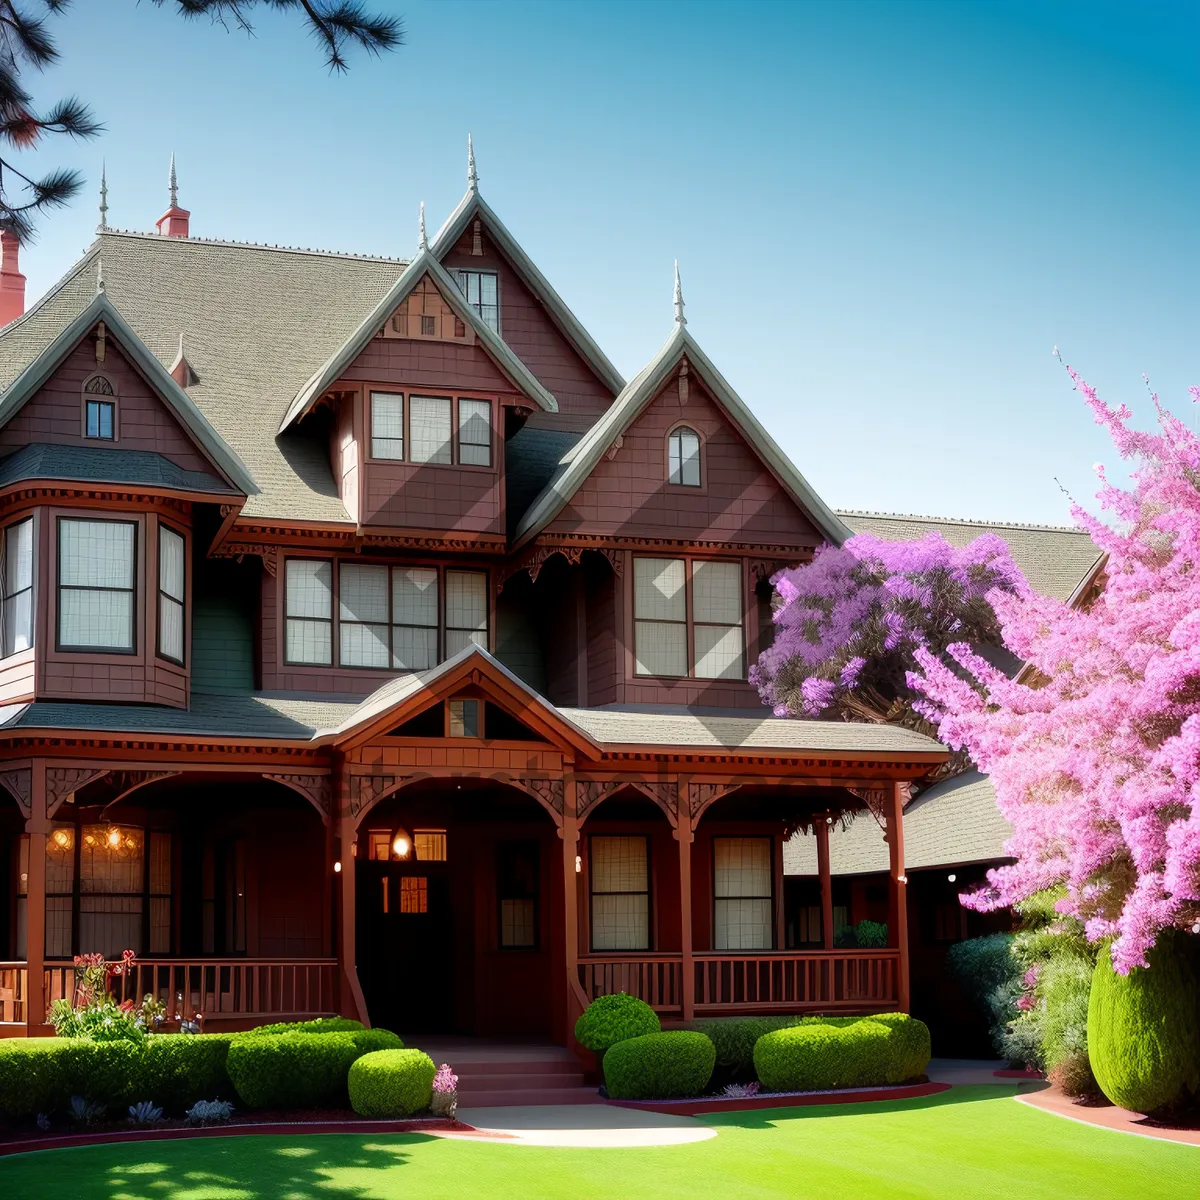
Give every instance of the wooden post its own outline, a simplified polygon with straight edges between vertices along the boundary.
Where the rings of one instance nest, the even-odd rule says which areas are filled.
[[[369,1024],[365,1002],[357,975],[356,958],[356,927],[355,842],[357,827],[357,818],[343,814],[339,819],[342,871],[337,875],[340,882],[339,897],[340,923],[338,944],[339,980],[339,1010],[342,1015]]]
[[[559,831],[562,841],[562,864],[564,896],[564,963],[566,976],[567,1024],[568,1041],[578,1015],[574,1010],[578,1004],[579,979],[578,974],[579,944],[578,890],[576,858],[579,853],[579,826],[574,798],[575,788],[573,777],[567,776],[564,789],[565,796],[563,821]]]
[[[324,853],[323,860],[324,869],[323,882],[323,898],[322,911],[325,915],[321,939],[321,953],[323,957],[329,957],[332,951],[333,935],[332,914],[335,907],[335,899],[334,895],[337,884],[333,868],[336,836],[335,824],[336,818],[327,813],[323,828]]]
[[[817,847],[818,870],[820,885],[822,924],[822,948],[827,952],[834,948],[833,910],[829,838],[830,834],[830,827],[823,815],[817,815],[816,820],[815,832]]]
[[[899,951],[897,989],[899,1011],[908,1012],[910,1007],[909,950],[908,946],[906,878],[904,860],[903,807],[908,794],[908,784],[895,782],[891,788],[890,802],[887,813],[887,836],[890,860],[889,919],[889,940]]]
[[[26,907],[26,953],[27,973],[26,996],[26,1030],[28,1034],[43,1032],[46,1024],[49,1002],[45,988],[45,943],[47,838],[51,827],[47,812],[46,770],[44,760],[34,759],[32,763],[31,792],[31,815],[25,826],[29,835]]]
[[[695,994],[694,948],[692,909],[691,852],[694,835],[690,817],[680,805],[674,834],[678,842],[680,890],[681,982],[681,1007],[683,1020],[690,1021],[694,1018]]]

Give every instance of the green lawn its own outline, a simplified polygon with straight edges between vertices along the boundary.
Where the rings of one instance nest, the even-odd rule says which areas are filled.
[[[410,1136],[394,1137],[350,1135],[231,1137],[46,1152],[0,1159],[0,1198],[55,1196],[73,1200],[246,1200],[296,1198],[375,1200],[451,1197],[569,1197],[573,1200],[642,1197],[830,1197],[839,1200],[869,1200],[876,1197],[1003,1197],[1095,1200],[1122,1197],[1195,1200],[1200,1193],[1200,1149],[1082,1126],[1014,1102],[1012,1087],[974,1087],[915,1101],[727,1114],[711,1118],[720,1134],[705,1142],[659,1149],[567,1150]]]

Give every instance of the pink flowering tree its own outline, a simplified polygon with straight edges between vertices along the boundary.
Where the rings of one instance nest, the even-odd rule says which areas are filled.
[[[1112,938],[1112,962],[1121,973],[1143,964],[1159,933],[1169,926],[1200,930],[1200,440],[1155,400],[1157,431],[1135,431],[1126,407],[1111,408],[1068,367],[1077,389],[1133,469],[1129,489],[1108,482],[1101,466],[1099,501],[1114,518],[1113,528],[1075,506],[1074,517],[1107,556],[1105,588],[1092,603],[1080,609],[1018,589],[996,590],[989,598],[1000,622],[1004,643],[1032,669],[1015,680],[994,668],[961,639],[948,647],[949,658],[919,646],[910,683],[926,697],[917,705],[938,727],[940,739],[964,750],[991,777],[999,808],[1015,829],[1008,848],[1017,862],[991,871],[987,888],[963,899],[982,911],[1013,904],[1055,885],[1067,886],[1058,910],[1082,919],[1091,942]]]
[[[1000,627],[990,597],[994,594],[1026,596],[1029,587],[1001,538],[985,534],[964,547],[954,547],[934,532],[912,542],[889,542],[864,533],[850,538],[843,546],[820,548],[809,565],[779,572],[772,581],[776,594],[774,645],[764,652],[750,674],[764,700],[780,716],[817,717],[835,715],[854,720],[926,726],[925,718],[914,711],[912,701],[917,698],[907,682],[919,649],[948,664],[947,647],[960,641],[978,647],[1000,647]]]

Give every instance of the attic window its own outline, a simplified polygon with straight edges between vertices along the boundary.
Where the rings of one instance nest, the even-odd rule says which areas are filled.
[[[458,270],[456,274],[457,281],[468,303],[479,315],[483,322],[495,332],[499,332],[498,280],[496,272],[482,271]]]
[[[115,440],[116,416],[115,393],[112,383],[104,375],[94,375],[85,382],[83,390],[85,396],[84,413],[84,434],[87,439],[108,440]]]
[[[476,699],[461,699],[449,701],[449,737],[476,738],[481,736],[480,701]]]
[[[420,319],[421,333],[422,337],[432,337],[436,336],[436,320],[435,316],[422,314]]]
[[[682,426],[672,431],[668,437],[668,483],[679,486],[697,487],[701,485],[700,443],[699,435],[690,427]]]

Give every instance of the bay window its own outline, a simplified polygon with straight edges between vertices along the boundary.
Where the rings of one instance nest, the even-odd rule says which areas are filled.
[[[58,520],[58,649],[130,653],[135,651],[135,605],[136,523],[117,520],[89,520],[63,517]]]
[[[744,679],[743,590],[741,565],[734,562],[634,557],[635,672],[639,675],[707,679]]]
[[[185,538],[167,526],[159,525],[158,647],[159,655],[181,664],[184,656],[185,566]]]
[[[9,526],[4,532],[0,570],[0,658],[31,648],[33,628],[33,520],[32,516]]]
[[[453,465],[491,467],[493,463],[492,440],[492,402],[488,400],[446,396],[420,395],[373,391],[369,395],[370,458],[375,460],[406,461],[414,464]]]
[[[648,843],[644,836],[593,836],[589,839],[590,859],[591,924],[591,946],[594,951],[621,950],[646,950],[650,949]]]
[[[491,433],[490,420],[491,404],[486,401],[459,399],[459,460],[462,465],[491,466]]]
[[[328,561],[289,559],[286,564],[285,580],[286,656],[288,662],[327,665],[332,661],[332,564]]]
[[[772,840],[768,837],[715,837],[713,841],[714,909],[714,950],[768,950],[773,948],[774,938],[772,868]]]

